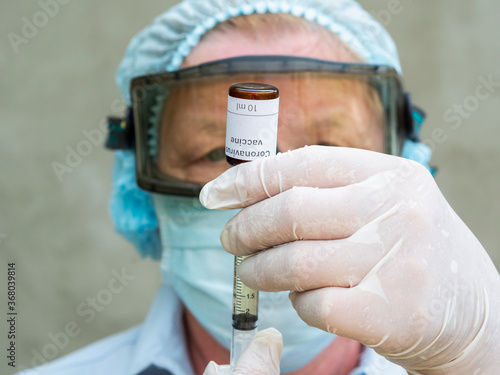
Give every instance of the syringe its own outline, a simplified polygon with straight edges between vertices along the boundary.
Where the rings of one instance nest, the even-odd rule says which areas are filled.
[[[278,117],[279,109],[279,89],[272,85],[264,83],[255,83],[248,82],[232,84],[229,89],[226,140],[226,160],[233,166],[260,158],[275,155],[277,148]],[[230,365],[225,367],[224,371],[232,371],[241,355],[257,333],[258,321],[258,291],[251,289],[241,282],[238,272],[240,264],[245,257],[241,256],[235,256],[234,269],[233,290],[232,331],[230,358]]]
[[[252,289],[243,284],[240,279],[238,273],[239,265],[245,257],[241,256],[235,256],[233,284],[233,300],[232,323],[231,352],[230,350],[230,365],[232,370],[240,356],[254,337],[258,329],[258,291]]]

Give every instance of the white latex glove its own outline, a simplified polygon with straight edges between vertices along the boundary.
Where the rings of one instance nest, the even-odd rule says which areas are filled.
[[[245,350],[236,364],[232,374],[235,375],[276,375],[280,374],[280,361],[283,343],[282,342],[282,336],[280,332],[273,328],[269,328],[262,331],[258,332],[252,341]],[[224,366],[219,366],[213,361],[208,364],[203,375],[229,375],[228,369],[223,369]]]
[[[266,291],[290,290],[292,303],[301,318],[309,325],[360,341],[413,374],[498,374],[500,367],[500,277],[491,260],[476,238],[446,202],[429,172],[420,164],[401,158],[358,149],[313,146],[289,152],[232,168],[204,187],[199,200],[207,207],[224,209],[245,207],[226,226],[221,235],[222,244],[229,253],[240,255],[256,254],[240,264],[240,275],[243,282],[253,288]]]

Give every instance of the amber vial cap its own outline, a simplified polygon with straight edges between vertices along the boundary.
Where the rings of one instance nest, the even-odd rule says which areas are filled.
[[[243,83],[235,83],[229,87],[229,96],[243,99],[256,100],[268,100],[275,99],[279,97],[279,89],[275,86],[270,84],[262,83],[248,82]]]

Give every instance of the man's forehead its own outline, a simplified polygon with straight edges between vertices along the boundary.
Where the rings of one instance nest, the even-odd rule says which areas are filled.
[[[345,62],[361,62],[342,42],[338,41],[336,36],[332,34],[331,38],[325,38],[325,35],[317,32],[307,31],[300,28],[291,28],[287,33],[273,33],[271,38],[268,31],[264,30],[257,31],[250,34],[240,30],[230,33],[213,32],[206,34],[199,44],[193,48],[183,62],[182,67],[194,66],[211,61],[249,55],[281,55],[314,58],[323,60]]]

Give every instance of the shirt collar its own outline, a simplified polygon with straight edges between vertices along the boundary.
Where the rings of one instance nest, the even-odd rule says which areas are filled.
[[[131,374],[137,374],[143,371],[152,364],[168,370],[174,374],[179,375],[194,375],[186,347],[182,314],[183,314],[182,304],[178,297],[170,286],[164,284],[160,288],[156,296],[152,306],[138,334],[136,346],[131,363]]]

